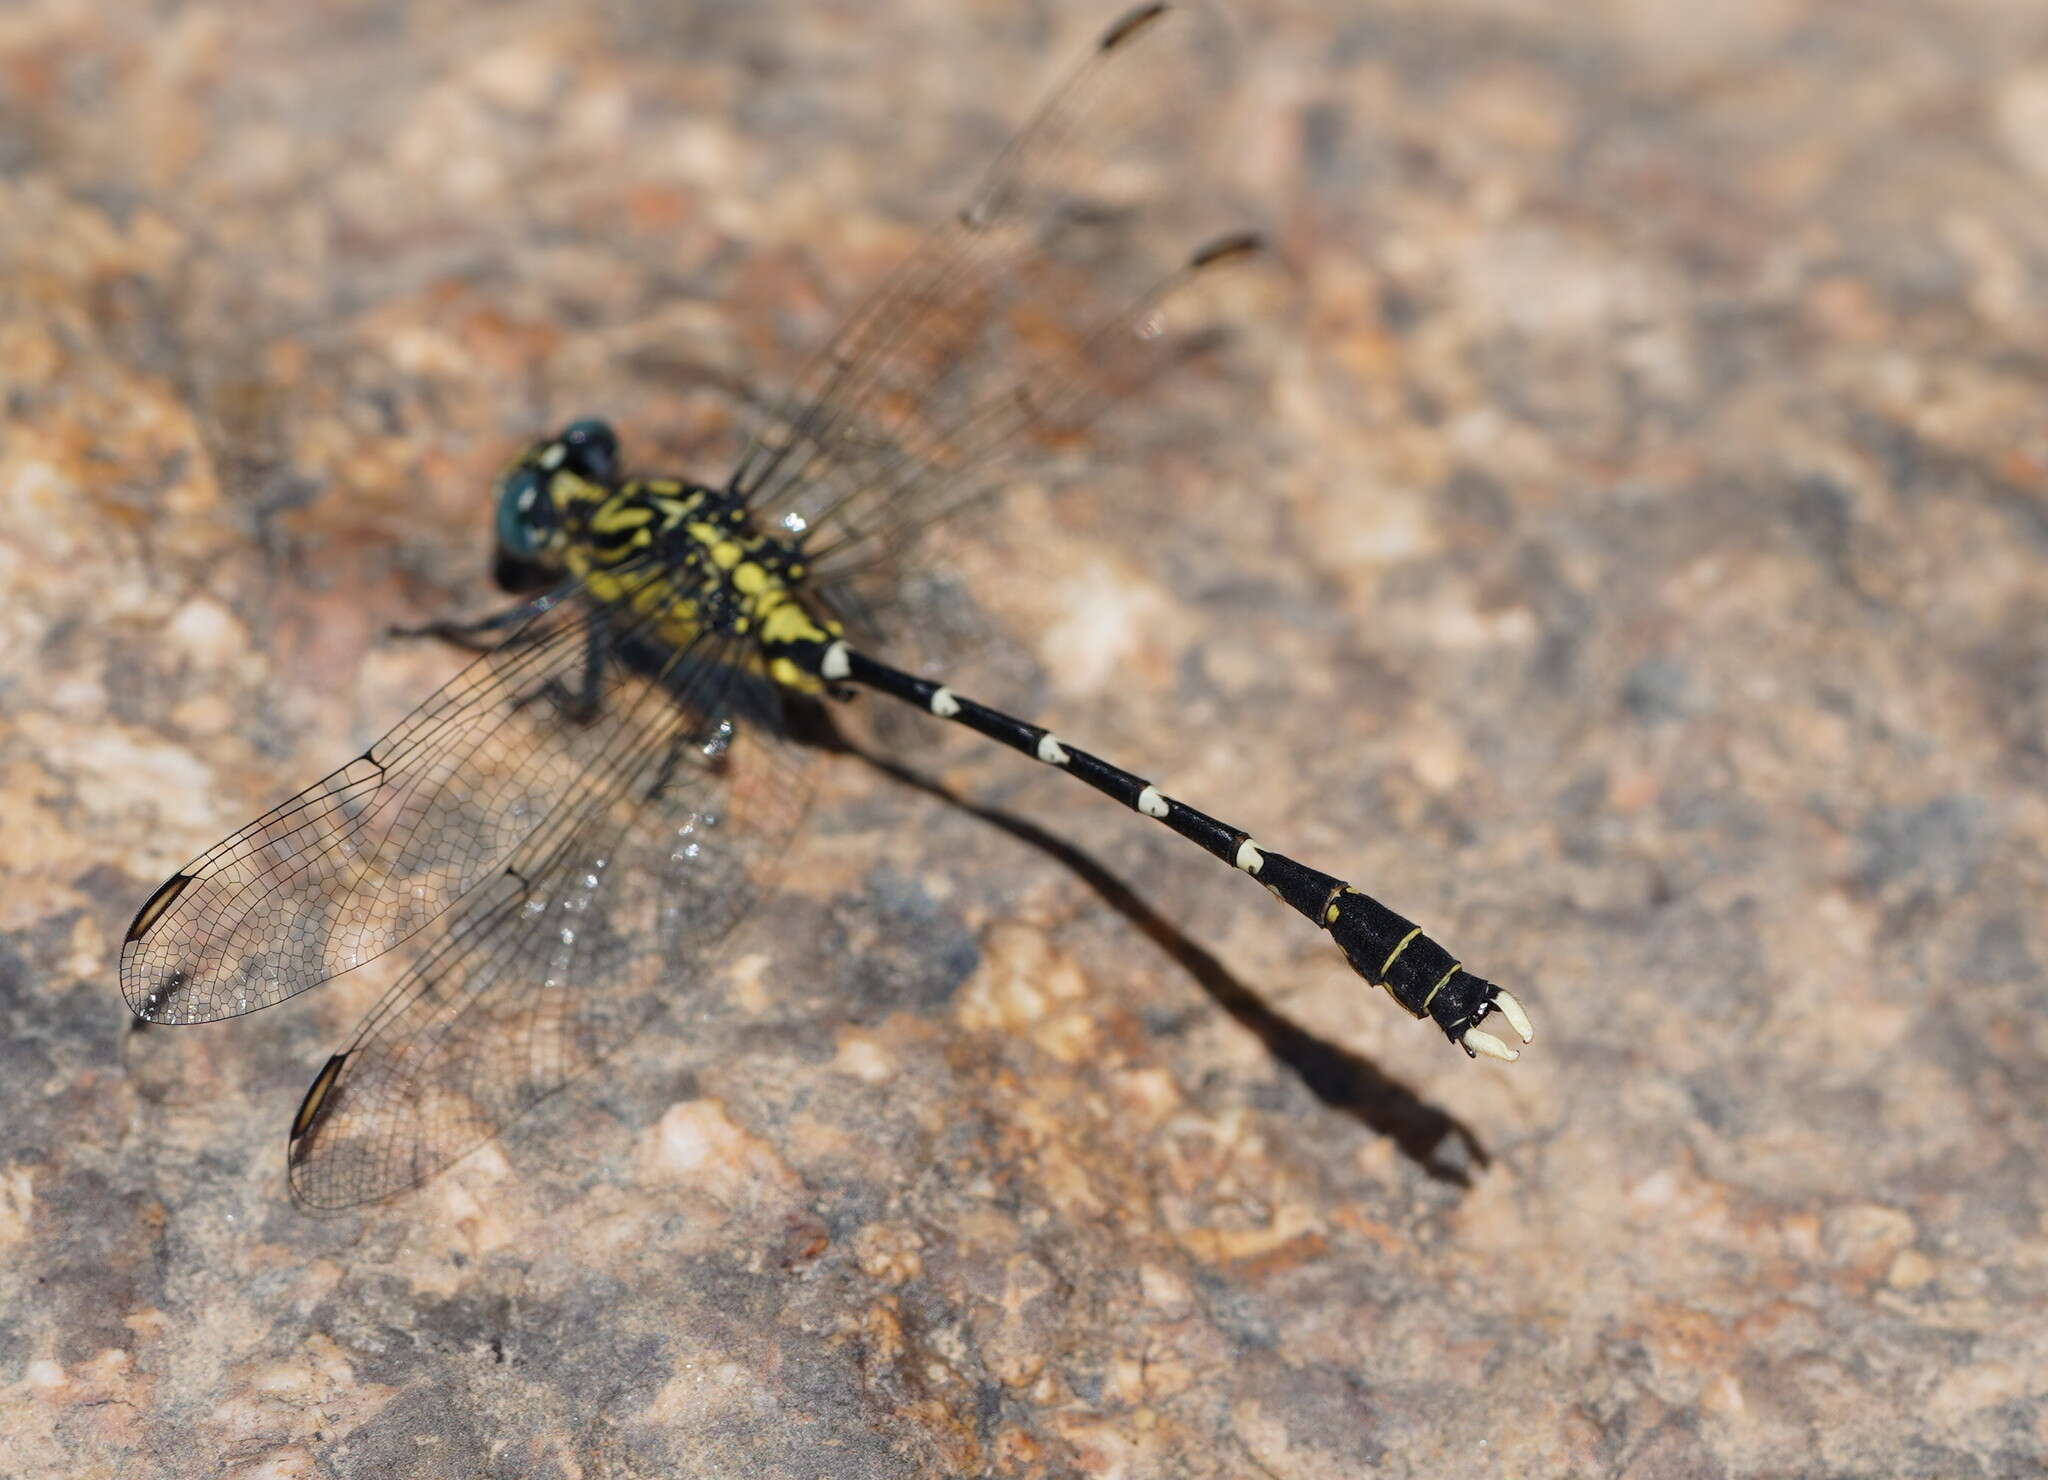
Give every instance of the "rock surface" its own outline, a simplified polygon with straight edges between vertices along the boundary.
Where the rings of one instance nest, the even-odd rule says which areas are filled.
[[[733,404],[683,367],[780,376],[951,200],[1018,108],[1107,15],[1011,4],[125,5],[25,0],[0,16],[0,1476],[749,1477],[2014,1476],[2041,1474],[2048,1419],[2048,11],[2035,0],[1241,5],[1250,105],[1241,139],[1291,269],[1226,367],[1159,411],[1230,427],[1200,456],[1157,444],[1091,495],[1020,490],[958,566],[1035,676],[982,687],[1409,912],[1531,1006],[1538,1037],[1519,1065],[1471,1064],[1360,985],[1310,929],[1167,835],[1008,755],[948,751],[931,773],[984,816],[835,757],[764,922],[734,940],[715,1028],[668,1025],[420,1194],[364,1214],[312,1220],[284,1196],[283,1123],[368,998],[349,982],[226,1026],[130,1033],[113,974],[128,915],[168,871],[380,733],[455,661],[384,628],[484,602],[489,480],[512,448],[573,413],[603,410],[644,458],[713,474],[733,447]]]

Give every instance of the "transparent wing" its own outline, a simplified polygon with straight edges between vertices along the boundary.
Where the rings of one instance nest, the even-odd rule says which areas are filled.
[[[420,1184],[618,1048],[665,1004],[691,993],[720,955],[712,948],[745,912],[805,810],[809,752],[779,734],[779,700],[758,677],[728,665],[734,653],[698,652],[672,671],[665,696],[684,723],[668,742],[643,741],[617,758],[613,769],[628,780],[601,803],[556,819],[526,837],[499,874],[461,901],[445,932],[404,974],[367,1018],[354,1042],[317,1077],[293,1124],[289,1172],[294,1195],[307,1208],[334,1209],[380,1200]]]
[[[1189,256],[1207,200],[1187,187],[1189,154],[1222,93],[1227,48],[1215,18],[1202,7],[1143,5],[1118,21],[1005,150],[959,216],[934,233],[852,317],[800,382],[790,414],[758,438],[731,480],[769,529],[802,535],[821,584],[856,579],[892,570],[913,533],[987,490],[1002,473],[1002,455],[1054,446],[1151,381],[1185,349],[1189,340],[1160,330],[1163,308],[1199,271],[1252,246],[1249,236],[1229,237]]]
[[[123,991],[135,1015],[154,1022],[209,1022],[274,1004],[377,957],[436,919],[478,884],[501,870],[519,847],[550,819],[587,810],[615,793],[623,781],[604,762],[645,729],[667,730],[677,723],[631,675],[628,656],[648,621],[559,592],[535,600],[507,640],[469,665],[366,752],[220,843],[161,886],[131,924],[120,959]]]

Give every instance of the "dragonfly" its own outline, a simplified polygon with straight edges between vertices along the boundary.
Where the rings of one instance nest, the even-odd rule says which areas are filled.
[[[938,228],[853,312],[722,485],[627,473],[613,428],[587,418],[523,449],[496,484],[499,577],[519,599],[491,616],[412,629],[476,650],[466,668],[369,748],[175,872],[143,903],[124,936],[119,975],[130,1011],[147,1024],[211,1023],[275,1005],[404,946],[403,971],[311,1084],[288,1127],[287,1169],[293,1199],[314,1211],[380,1202],[424,1183],[614,1052],[655,1014],[708,988],[724,940],[752,908],[806,810],[811,758],[803,716],[866,690],[996,742],[1076,779],[1247,875],[1331,937],[1355,972],[1472,1055],[1513,1061],[1518,1051],[1479,1025],[1498,1013],[1526,1044],[1532,1029],[1523,1006],[1390,907],[1039,725],[971,699],[941,678],[888,661],[884,623],[925,530],[975,507],[1016,460],[1080,430],[1178,364],[1192,337],[1161,328],[1194,285],[1266,251],[1256,233],[1231,231],[1161,257],[1183,196],[1155,162],[1210,89],[1200,16],[1188,7],[1148,2],[1118,17],[999,155],[957,215]]]

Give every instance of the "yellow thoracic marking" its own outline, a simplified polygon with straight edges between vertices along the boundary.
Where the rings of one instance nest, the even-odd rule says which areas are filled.
[[[802,565],[783,567],[777,543],[734,527],[716,507],[705,509],[705,496],[672,481],[642,481],[609,491],[562,473],[554,496],[566,512],[571,502],[591,504],[566,541],[563,560],[594,599],[656,618],[660,640],[680,647],[698,637],[713,611],[732,634],[752,636],[767,674],[779,685],[805,693],[821,692],[824,684],[808,667],[810,660],[787,651],[791,646],[824,645],[841,635],[838,623],[814,617],[796,597],[790,581],[801,577]],[[684,537],[689,559],[661,565],[631,557],[655,544],[657,530]]]
[[[820,626],[802,607],[789,600],[786,592],[778,589],[763,596],[756,604],[755,611],[761,623],[761,639],[766,643],[777,646],[805,640],[826,641],[833,635]]]
[[[729,570],[741,562],[745,554],[743,547],[715,525],[700,520],[691,522],[684,527],[690,537],[706,548],[712,562],[722,569]]]
[[[604,488],[568,471],[555,470],[548,483],[548,494],[558,509],[565,511],[575,504],[605,504],[610,497]]]
[[[654,518],[653,511],[644,506],[622,501],[613,501],[601,506],[591,517],[588,528],[597,534],[612,534],[631,529],[641,529]]]

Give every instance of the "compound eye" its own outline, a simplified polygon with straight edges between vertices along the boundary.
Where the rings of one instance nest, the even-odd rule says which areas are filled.
[[[523,465],[508,474],[501,484],[496,521],[499,543],[507,553],[524,558],[538,553],[556,524],[556,511],[546,492],[541,472],[530,465]]]
[[[571,471],[591,482],[606,486],[614,481],[617,468],[617,436],[608,423],[597,419],[584,419],[572,423],[561,434],[559,442],[565,450],[564,465]]]

